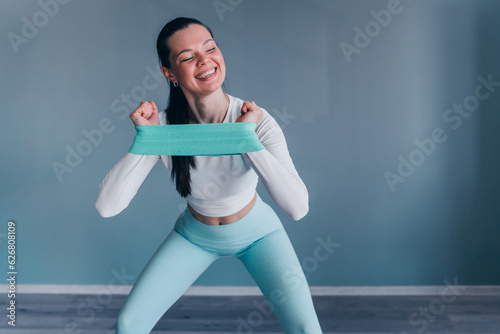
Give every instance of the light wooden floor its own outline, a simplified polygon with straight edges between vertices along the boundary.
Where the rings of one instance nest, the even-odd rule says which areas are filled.
[[[324,333],[423,333],[429,334],[444,333],[500,333],[500,297],[496,295],[460,295],[453,301],[444,302],[439,295],[432,296],[312,296]],[[117,315],[127,295],[119,295],[45,294],[19,294],[16,300],[17,308],[17,326],[13,328],[7,325],[7,320],[4,314],[0,323],[0,333],[53,334],[79,333],[114,334]],[[254,303],[265,303],[263,296],[183,296],[168,310],[157,324],[152,333],[221,333],[283,333],[280,325],[275,316],[257,308]],[[2,302],[2,310],[6,304]]]

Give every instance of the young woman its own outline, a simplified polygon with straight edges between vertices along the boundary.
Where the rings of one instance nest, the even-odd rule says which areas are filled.
[[[254,279],[283,327],[286,333],[322,333],[306,279],[292,245],[278,216],[269,205],[262,200],[256,191],[258,179],[262,181],[276,205],[294,221],[302,218],[308,213],[308,192],[290,157],[283,132],[273,117],[253,102],[245,101],[224,93],[221,87],[225,79],[226,71],[224,60],[209,28],[195,19],[179,17],[166,24],[157,38],[157,48],[163,74],[171,82],[168,109],[159,113],[154,101],[144,102],[129,116],[136,126],[154,125],[212,123],[255,122],[257,136],[266,149],[254,152],[219,156],[164,156],[127,154],[112,168],[99,187],[96,208],[103,218],[116,215],[126,208],[155,164],[161,159],[176,183],[176,189],[187,202],[186,208],[178,217],[173,229],[156,251],[139,276],[118,316],[116,334],[145,334],[150,332],[161,317],[214,261],[224,256],[234,256],[242,262]]]

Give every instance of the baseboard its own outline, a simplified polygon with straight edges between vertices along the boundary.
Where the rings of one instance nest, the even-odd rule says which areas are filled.
[[[439,295],[449,289],[454,289],[462,295],[495,295],[500,296],[500,285],[453,285],[430,286],[310,286],[312,296],[351,296],[412,295]],[[78,285],[56,284],[19,284],[15,287],[16,293],[23,294],[112,294],[129,294],[132,285]],[[253,296],[262,295],[260,289],[256,286],[191,286],[183,295],[190,296]],[[9,288],[8,284],[0,284],[0,293],[6,294]]]

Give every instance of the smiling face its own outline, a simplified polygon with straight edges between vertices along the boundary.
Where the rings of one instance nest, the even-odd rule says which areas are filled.
[[[213,92],[220,88],[225,78],[225,63],[221,52],[207,29],[201,25],[197,24],[190,24],[187,28],[177,31],[169,38],[167,42],[171,51],[169,57],[171,68],[162,67],[163,74],[171,81],[178,82],[180,87],[186,95],[205,95]]]

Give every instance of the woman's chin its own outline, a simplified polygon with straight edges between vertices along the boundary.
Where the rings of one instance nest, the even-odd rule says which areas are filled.
[[[212,83],[204,85],[198,87],[198,92],[205,94],[207,93],[211,93],[215,92],[221,88],[223,82],[212,82]]]

